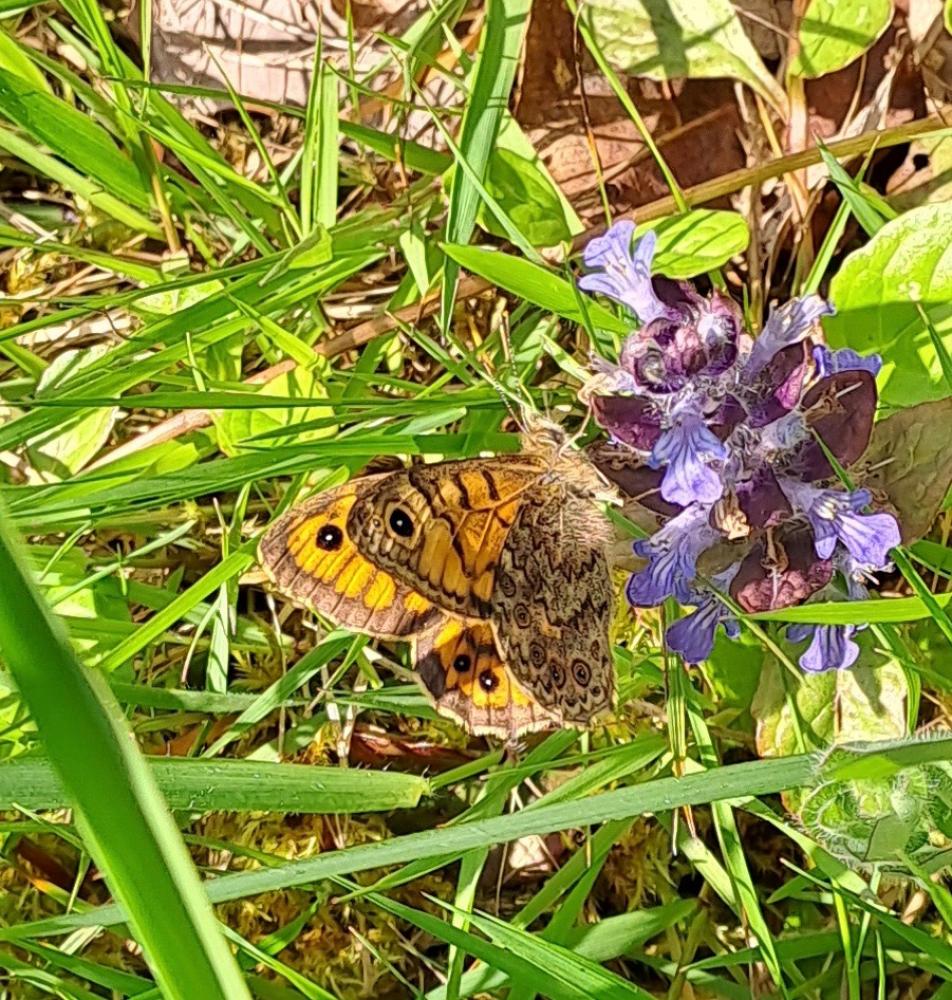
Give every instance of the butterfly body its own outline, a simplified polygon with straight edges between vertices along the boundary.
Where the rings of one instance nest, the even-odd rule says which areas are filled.
[[[285,514],[263,535],[260,561],[280,591],[347,627],[387,639],[411,639],[419,676],[439,711],[460,721],[468,730],[508,736],[561,724],[585,725],[613,703],[613,676],[608,630],[612,607],[612,587],[606,551],[610,530],[592,500],[600,481],[590,468],[579,469],[577,456],[551,450],[520,455],[445,462],[360,478],[309,500]]]

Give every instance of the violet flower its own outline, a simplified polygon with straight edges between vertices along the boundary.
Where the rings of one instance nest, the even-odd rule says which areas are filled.
[[[846,669],[854,664],[859,654],[859,645],[851,638],[858,629],[855,625],[814,625],[797,623],[787,627],[786,636],[789,641],[798,643],[810,637],[811,643],[798,660],[800,666],[805,672],[812,673]]]
[[[698,575],[698,559],[710,549],[744,543],[744,549],[719,585],[747,613],[803,604],[829,585],[840,569],[854,598],[855,581],[888,567],[890,550],[900,542],[899,526],[891,512],[871,510],[868,490],[844,491],[837,481],[837,467],[847,468],[860,458],[869,441],[877,400],[875,381],[881,360],[817,343],[819,320],[833,309],[814,294],[775,307],[756,339],[745,333],[738,307],[720,291],[703,298],[691,284],[650,276],[655,234],[647,233],[632,247],[633,224],[620,221],[586,248],[581,289],[606,295],[630,309],[640,326],[623,341],[617,364],[595,357],[592,378],[581,394],[610,441],[592,451],[593,460],[611,481],[666,521],[650,538],[635,543],[635,551],[649,562],[629,580],[627,595],[634,606],[653,606],[672,596],[696,610],[669,626],[667,644],[693,663],[708,656],[718,624],[735,633],[736,623]],[[856,660],[849,627],[811,627],[812,644],[800,659],[805,670],[843,668]],[[730,563],[729,550],[713,562]]]

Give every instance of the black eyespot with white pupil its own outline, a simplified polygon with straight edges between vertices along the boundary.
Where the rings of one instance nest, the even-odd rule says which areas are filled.
[[[327,524],[318,529],[316,539],[316,543],[319,548],[325,551],[333,551],[339,548],[343,539],[343,532],[338,526],[331,524]]]
[[[471,657],[467,654],[461,654],[456,656],[453,662],[453,667],[456,672],[461,673],[466,673],[471,667]]]
[[[479,675],[479,682],[484,691],[491,692],[498,686],[499,680],[493,672],[488,670]]]
[[[397,535],[404,538],[408,538],[413,535],[414,527],[413,521],[408,513],[401,508],[396,508],[389,514],[389,525],[392,531]]]

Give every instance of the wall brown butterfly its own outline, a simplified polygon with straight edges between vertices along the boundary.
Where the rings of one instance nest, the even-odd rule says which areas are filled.
[[[264,533],[259,550],[260,562],[279,592],[345,626],[380,638],[411,640],[419,677],[437,710],[472,731],[510,738],[524,732],[561,726],[584,726],[613,703],[614,683],[609,632],[614,597],[607,551],[612,528],[593,500],[603,483],[582,458],[550,443],[521,455],[451,461],[363,477],[305,501],[282,516]]]

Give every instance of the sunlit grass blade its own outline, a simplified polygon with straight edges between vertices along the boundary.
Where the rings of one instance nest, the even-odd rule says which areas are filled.
[[[414,807],[430,788],[425,778],[398,772],[331,768],[237,760],[212,761],[189,758],[150,758],[145,758],[153,780],[170,808],[194,811],[267,811],[333,814],[381,811]],[[70,805],[70,798],[51,761],[36,755],[0,763],[0,808],[61,809]]]
[[[515,76],[530,6],[527,0],[488,0],[484,32],[473,70],[472,81],[459,137],[459,156],[466,159],[476,180],[484,180],[502,117]],[[446,238],[449,243],[467,244],[476,222],[479,194],[472,181],[457,165],[454,175],[446,226]],[[454,261],[448,259],[444,265],[441,313],[444,331],[448,325],[455,296],[458,267]]]
[[[250,994],[226,946],[178,832],[146,765],[120,721],[121,715],[105,685],[83,669],[68,646],[61,630],[38,596],[15,552],[15,542],[0,518],[0,650],[42,735],[43,743],[74,808],[86,842],[146,952],[155,976],[168,998],[238,1000]]]

